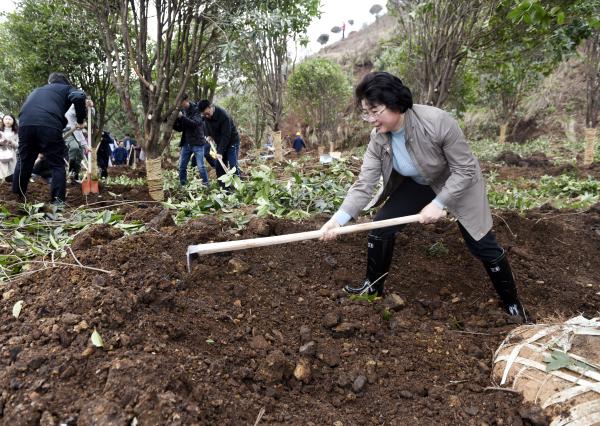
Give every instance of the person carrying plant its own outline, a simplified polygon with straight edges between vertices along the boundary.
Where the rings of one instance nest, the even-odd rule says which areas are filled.
[[[444,217],[447,211],[454,215],[463,238],[470,252],[481,260],[507,313],[525,322],[529,321],[518,295],[514,277],[505,251],[498,243],[492,229],[492,219],[481,169],[456,121],[446,112],[431,106],[413,104],[412,93],[398,77],[385,72],[374,72],[366,75],[355,89],[356,105],[362,109],[361,117],[373,127],[359,176],[348,192],[340,208],[321,228],[324,232],[323,240],[333,239],[337,235],[332,231],[354,218],[372,201],[375,206],[382,205],[375,217],[375,221],[420,213],[422,223],[432,223]],[[367,237],[367,264],[365,280],[355,286],[347,285],[344,290],[351,294],[383,295],[384,283],[390,268],[396,235],[401,225],[373,230]],[[381,176],[384,182],[382,191],[371,200]]]
[[[208,100],[201,100],[198,105],[200,111],[206,121],[209,135],[213,138],[216,144],[217,155],[229,169],[235,167],[237,176],[241,176],[238,162],[238,158],[240,146],[240,140],[238,132],[233,120],[225,109],[210,103]],[[219,162],[215,162],[217,177],[224,175],[225,171]]]
[[[71,105],[75,105],[77,126],[82,127],[86,116],[86,96],[84,92],[73,87],[65,75],[60,73],[51,73],[48,80],[48,84],[32,91],[21,108],[19,119],[19,139],[18,156],[12,184],[12,192],[25,198],[30,177],[38,154],[43,153],[44,157],[52,171],[51,190],[51,203],[61,205],[65,202],[66,192],[65,144],[62,131],[68,123],[65,114]]]

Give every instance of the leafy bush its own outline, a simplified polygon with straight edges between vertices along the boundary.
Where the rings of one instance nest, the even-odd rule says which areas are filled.
[[[317,136],[322,137],[325,131],[334,131],[340,114],[347,106],[351,93],[351,88],[348,78],[344,73],[339,65],[327,59],[321,58],[316,58],[305,61],[298,66],[288,81],[289,100],[291,108],[299,114],[311,128],[315,129]]]

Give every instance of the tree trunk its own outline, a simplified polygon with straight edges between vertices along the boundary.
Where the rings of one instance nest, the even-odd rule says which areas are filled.
[[[500,145],[504,145],[506,142],[506,137],[508,125],[508,123],[505,123],[500,126],[499,142]]]
[[[583,161],[584,166],[588,166],[592,164],[594,160],[595,146],[596,139],[597,133],[597,128],[585,128],[585,143],[586,141],[584,156],[584,163]]]
[[[275,151],[274,152],[274,159],[279,162],[283,161],[282,135],[280,131],[275,131],[272,133],[273,145]]]
[[[567,116],[567,121],[565,124],[565,136],[568,142],[572,143],[576,142],[577,138],[575,127],[576,121],[574,117],[570,116],[568,118]]]
[[[598,116],[600,112],[600,30],[595,30],[585,43],[585,47],[586,85],[586,128],[597,128]]]

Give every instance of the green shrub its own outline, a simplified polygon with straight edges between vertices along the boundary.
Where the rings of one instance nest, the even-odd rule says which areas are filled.
[[[326,131],[333,133],[336,129],[340,115],[347,107],[351,91],[351,86],[348,78],[339,65],[327,59],[321,58],[314,58],[301,63],[290,77],[288,81],[289,107],[301,116],[308,125],[315,130],[318,137],[322,137]]]

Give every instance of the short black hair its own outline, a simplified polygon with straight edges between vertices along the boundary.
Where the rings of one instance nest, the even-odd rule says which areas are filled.
[[[389,109],[396,112],[405,113],[407,109],[412,108],[413,104],[412,94],[409,88],[403,84],[400,78],[386,72],[371,72],[365,76],[355,89],[356,106],[361,109],[361,101],[364,100],[369,104],[374,105],[384,105]]]
[[[48,82],[49,84],[58,83],[69,85],[71,85],[71,83],[65,74],[56,72],[52,72],[49,76],[48,78]]]
[[[187,93],[183,93],[181,101],[189,100],[188,99],[189,97]]]
[[[200,112],[202,112],[211,105],[211,102],[209,100],[203,99],[198,104],[198,108]]]

